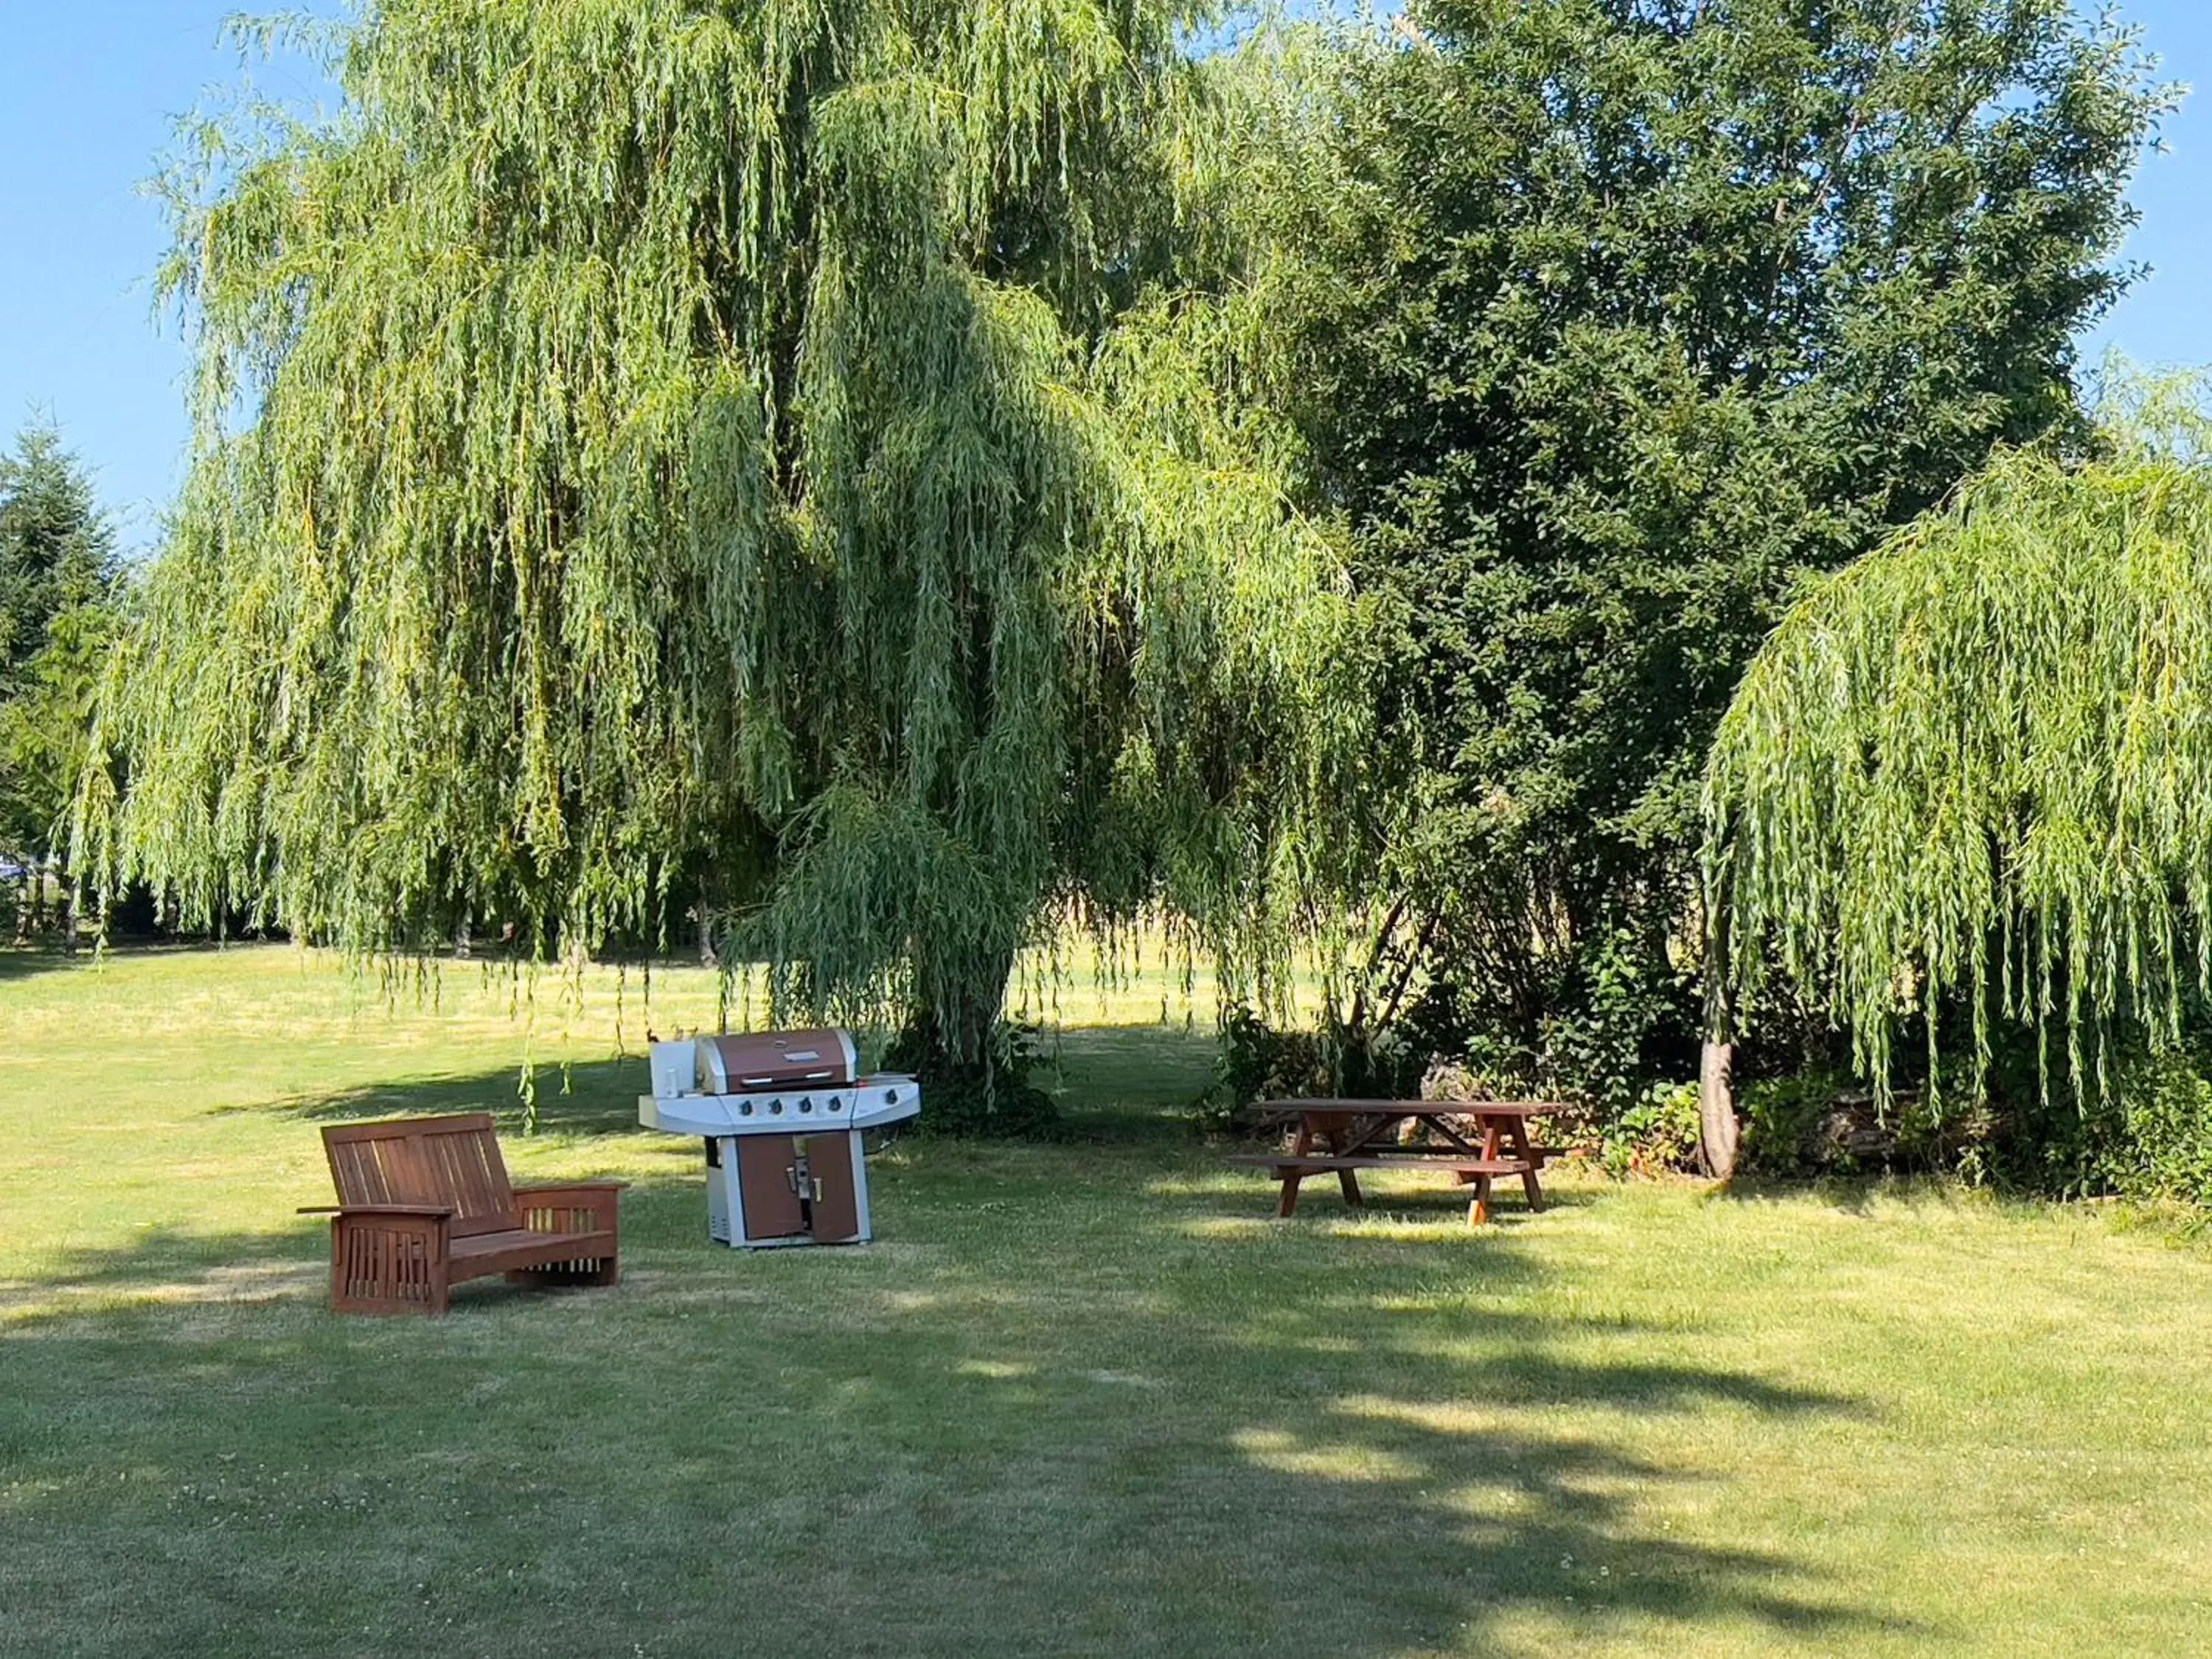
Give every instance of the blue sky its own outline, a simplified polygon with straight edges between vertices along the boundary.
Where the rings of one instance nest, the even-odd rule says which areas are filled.
[[[165,243],[161,215],[138,189],[168,143],[172,120],[249,73],[262,93],[309,105],[328,91],[308,64],[278,61],[241,67],[237,52],[220,45],[221,21],[234,9],[280,9],[249,0],[0,0],[0,437],[34,414],[50,414],[95,473],[130,545],[148,543],[178,479],[185,430],[182,380],[186,357],[173,319],[156,326],[149,282]],[[2168,77],[2205,88],[2166,127],[2169,153],[2148,159],[2131,193],[2143,216],[2127,252],[2154,270],[2089,339],[2091,357],[2112,345],[2147,363],[2212,363],[2212,4],[2206,0],[2123,0],[2121,14],[2143,26]]]

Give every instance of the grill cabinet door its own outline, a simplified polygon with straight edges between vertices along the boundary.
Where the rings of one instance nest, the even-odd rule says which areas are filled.
[[[826,1244],[856,1241],[860,1232],[856,1187],[853,1162],[859,1137],[848,1132],[813,1134],[805,1141],[813,1190],[811,1231],[816,1242]]]
[[[796,1188],[797,1142],[794,1137],[781,1135],[742,1135],[735,1137],[745,1239],[755,1241],[799,1236],[806,1231],[799,1195]]]

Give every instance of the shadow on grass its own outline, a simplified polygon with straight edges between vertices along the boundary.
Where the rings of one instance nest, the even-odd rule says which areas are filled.
[[[1714,1199],[1741,1205],[1814,1202],[1856,1218],[1870,1219],[1879,1201],[1953,1203],[1975,1190],[1960,1180],[1940,1174],[1877,1172],[1863,1175],[1823,1174],[1808,1177],[1739,1175],[1709,1189]],[[2038,1202],[2032,1195],[2021,1195],[2025,1202]]]
[[[145,1227],[127,1245],[73,1250],[33,1280],[0,1273],[0,1342],[43,1322],[81,1317],[87,1307],[99,1307],[101,1318],[119,1320],[160,1309],[258,1303],[283,1298],[319,1307],[327,1287],[329,1218],[296,1213],[296,1206],[271,1200],[272,1231],[204,1233],[168,1224]],[[704,1232],[703,1196],[696,1181],[672,1177],[626,1180],[621,1212],[626,1245],[661,1246]],[[456,1308],[469,1296],[495,1297],[510,1292],[496,1278],[455,1286]]]
[[[1199,1134],[1190,1105],[1211,1075],[1212,1042],[1166,1028],[1079,1028],[1059,1034],[1057,1055],[1040,1059],[1036,1075],[1040,1084],[1054,1091],[1063,1109],[1066,1143],[1143,1146],[1195,1142]],[[504,1133],[521,1133],[526,1115],[520,1064],[467,1075],[379,1083],[274,1104],[258,1103],[222,1109],[228,1111],[286,1114],[314,1121],[350,1121],[394,1116],[490,1112]],[[637,1129],[637,1099],[650,1088],[647,1060],[641,1055],[538,1066],[535,1076],[537,1131],[566,1137],[627,1133]],[[927,1099],[922,1118],[911,1133],[927,1133]]]
[[[240,939],[223,943],[210,940],[113,941],[98,949],[88,939],[74,955],[49,942],[21,946],[0,944],[0,982],[48,973],[87,969],[140,959],[204,957],[213,961],[232,951],[270,949],[270,942],[254,939]]]
[[[743,1607],[747,1650],[908,1654],[1291,1653],[1370,1659],[1411,1651],[1530,1652],[1610,1635],[1834,1644],[1876,1628],[1926,1646],[1947,1635],[1876,1610],[1813,1557],[1676,1534],[1665,1519],[1710,1478],[1668,1449],[1676,1424],[1811,1421],[1863,1414],[1857,1401],[1729,1369],[1653,1358],[1644,1334],[1606,1322],[1403,1300],[1409,1273],[1466,1263],[1488,1291],[1541,1291],[1547,1273],[1520,1250],[1410,1241],[1391,1249],[1287,1228],[1191,1247],[1170,1231],[1193,1211],[1187,1199],[1057,1209],[1042,1186],[1009,1212],[975,1204],[969,1171],[933,1170],[927,1149],[884,1182],[894,1241],[873,1250],[729,1254],[701,1243],[696,1188],[674,1181],[625,1199],[624,1234],[641,1240],[623,1287],[539,1296],[494,1285],[441,1322],[337,1320],[319,1309],[319,1233],[204,1238],[164,1233],[66,1263],[70,1285],[155,1291],[142,1303],[0,1324],[12,1384],[0,1416],[21,1539],[12,1599],[27,1632],[64,1629],[88,1594],[105,1597],[94,1651],[621,1650],[650,1630],[655,1652],[710,1652]],[[560,1595],[515,1593],[514,1562]]]
[[[319,1231],[308,1232],[304,1225],[293,1233],[197,1233],[170,1225],[148,1226],[126,1247],[75,1251],[35,1281],[0,1275],[0,1335],[10,1331],[12,1322],[49,1317],[94,1302],[186,1302],[239,1299],[290,1280],[296,1290],[301,1264],[322,1259]]]
[[[527,1109],[521,1094],[522,1073],[519,1065],[468,1075],[373,1084],[274,1104],[260,1103],[223,1109],[229,1111],[292,1115],[314,1121],[352,1121],[396,1116],[422,1116],[483,1112],[493,1114],[501,1133],[520,1134],[525,1130]],[[631,1133],[638,1129],[636,1098],[647,1091],[647,1062],[638,1056],[538,1067],[536,1077],[536,1130],[568,1137]]]
[[[72,957],[56,947],[35,945],[21,946],[0,943],[0,985],[88,963],[92,959],[90,951],[83,951]]]
[[[1218,1042],[1210,1031],[1175,1025],[1067,1026],[1040,1036],[1036,1045],[1038,1061],[1033,1080],[1053,1091],[1065,1109],[1078,1112],[1140,1104],[1183,1114],[1212,1081]]]
[[[1586,1188],[1545,1187],[1543,1211],[1531,1211],[1518,1181],[1499,1181],[1493,1188],[1488,1222],[1470,1228],[1466,1220],[1471,1191],[1441,1172],[1417,1171],[1418,1184],[1382,1186],[1370,1176],[1363,1184],[1363,1205],[1346,1204],[1334,1181],[1306,1181],[1291,1218],[1278,1218],[1279,1183],[1260,1171],[1246,1168],[1223,1168],[1225,1181],[1215,1180],[1209,1170],[1222,1160],[1210,1152],[1203,1155],[1204,1177],[1170,1182],[1162,1188],[1210,1222],[1262,1222],[1287,1230],[1304,1228],[1326,1232],[1340,1224],[1386,1223],[1401,1220],[1426,1225],[1448,1224],[1477,1236],[1485,1229],[1513,1231],[1524,1224],[1540,1224],[1546,1214],[1585,1209],[1602,1201],[1602,1193]]]

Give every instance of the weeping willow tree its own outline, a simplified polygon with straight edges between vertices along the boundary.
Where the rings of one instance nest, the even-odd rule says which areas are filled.
[[[327,125],[213,125],[171,186],[176,241],[163,276],[196,346],[192,464],[143,621],[106,679],[80,830],[110,886],[143,879],[198,920],[240,916],[366,953],[409,952],[485,924],[565,954],[662,927],[672,894],[719,902],[788,1006],[899,1017],[939,1066],[982,1068],[1016,951],[1049,915],[1109,921],[1162,904],[1243,963],[1265,963],[1318,888],[1358,731],[1346,600],[1328,536],[1291,506],[1296,457],[1250,392],[1265,383],[1264,271],[1240,252],[1225,208],[1224,91],[1179,46],[1190,9],[1142,0],[379,0],[332,46],[344,107]]]
[[[1851,1036],[1856,1062],[1887,1097],[1893,1043],[1903,1023],[1917,1017],[1936,1055],[1942,1008],[1963,1005],[1975,1078],[1985,1076],[1996,1021],[2032,1028],[2049,1079],[2055,1033],[2077,1089],[2100,1088],[2116,1022],[2171,1038],[2186,988],[2212,991],[2212,482],[2201,416],[2169,389],[2110,434],[2097,459],[2072,462],[2048,452],[2006,452],[1936,511],[1797,604],[1754,660],[1719,729],[1706,783],[1707,869],[1719,994],[1756,1000],[1773,968],[1813,994]]]

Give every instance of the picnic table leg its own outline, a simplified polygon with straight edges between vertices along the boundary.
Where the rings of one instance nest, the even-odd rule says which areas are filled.
[[[1347,1168],[1337,1170],[1343,1199],[1348,1206],[1364,1207],[1364,1197],[1358,1184],[1355,1171]],[[1342,1129],[1332,1126],[1324,1132],[1333,1154],[1342,1156],[1344,1137]]]
[[[1525,1118],[1516,1118],[1510,1125],[1508,1132],[1515,1156],[1528,1164],[1528,1168],[1522,1179],[1528,1202],[1532,1212],[1540,1212],[1545,1208],[1537,1172],[1538,1164],[1532,1152]]]
[[[1278,1212],[1279,1218],[1286,1218],[1294,1215],[1299,1187],[1304,1178],[1304,1172],[1293,1170],[1282,1171]],[[1294,1156],[1303,1157],[1311,1151],[1313,1133],[1311,1122],[1302,1118],[1292,1151]]]
[[[1499,1156],[1498,1130],[1494,1121],[1487,1118],[1480,1118],[1484,1127],[1483,1143],[1479,1155],[1485,1159],[1495,1159]],[[1485,1181],[1486,1192],[1486,1178],[1464,1170],[1457,1170],[1453,1173],[1456,1184],[1466,1186]]]
[[[1482,1225],[1487,1222],[1492,1177],[1484,1174],[1466,1178],[1474,1185],[1474,1193],[1468,1207],[1468,1224],[1470,1227]]]

